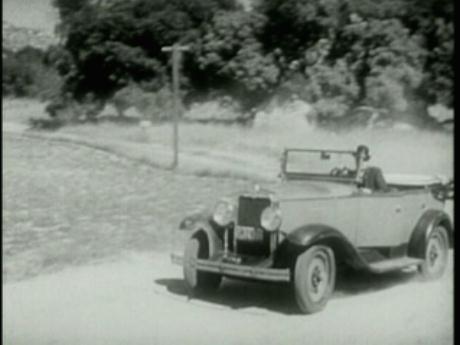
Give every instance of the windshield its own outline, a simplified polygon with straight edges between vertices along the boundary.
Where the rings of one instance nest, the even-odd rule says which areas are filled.
[[[356,174],[356,165],[355,152],[351,151],[317,150],[292,149],[288,149],[285,151],[284,162],[284,174],[320,175],[344,178],[353,178]]]

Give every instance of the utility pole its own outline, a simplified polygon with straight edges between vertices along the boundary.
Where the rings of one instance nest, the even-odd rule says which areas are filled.
[[[172,52],[172,71],[173,93],[173,144],[174,156],[172,165],[171,169],[176,169],[178,162],[178,147],[179,141],[178,134],[178,125],[180,114],[181,109],[180,98],[180,66],[181,62],[182,52],[189,51],[189,46],[182,46],[177,43],[171,46],[162,47],[162,52]]]

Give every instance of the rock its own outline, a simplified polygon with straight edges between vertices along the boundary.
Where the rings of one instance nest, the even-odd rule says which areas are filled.
[[[114,105],[112,104],[106,104],[102,110],[99,114],[99,117],[110,117],[117,116],[117,112],[118,113]]]
[[[125,117],[134,118],[143,118],[144,116],[136,107],[132,106],[125,110],[124,115]]]
[[[440,123],[447,122],[450,120],[453,120],[454,116],[454,112],[453,109],[450,109],[440,104],[437,104],[432,106],[428,107],[428,114],[435,119]]]
[[[149,120],[143,120],[141,121],[140,121],[139,125],[140,127],[145,129],[150,127],[152,126],[152,122]]]
[[[415,129],[414,126],[410,125],[411,124],[400,122],[398,122],[393,125],[393,129],[403,131],[413,131]]]
[[[228,122],[236,121],[243,116],[232,102],[222,98],[219,99],[200,103],[195,103],[191,105],[189,109],[184,114],[183,118],[191,121]]]
[[[294,100],[286,104],[274,106],[270,111],[264,110],[257,112],[255,118],[254,127],[265,127],[288,128],[300,128],[309,129],[313,128],[316,120],[316,113],[313,107],[309,104],[300,100]]]

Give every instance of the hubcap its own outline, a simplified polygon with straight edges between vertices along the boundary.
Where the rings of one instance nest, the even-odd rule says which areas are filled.
[[[430,265],[433,266],[434,266],[435,262],[438,257],[437,247],[433,245],[430,250],[429,255]]]
[[[428,243],[426,255],[428,266],[429,271],[433,273],[437,272],[443,268],[445,257],[445,241],[440,233],[436,233],[431,236]]]
[[[315,257],[310,264],[307,282],[307,289],[313,301],[317,302],[323,298],[326,293],[328,285],[329,271],[329,263],[327,257],[322,253]]]

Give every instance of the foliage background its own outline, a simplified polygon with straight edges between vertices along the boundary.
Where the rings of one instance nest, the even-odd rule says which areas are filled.
[[[390,0],[383,2],[373,0],[255,0],[249,8],[234,0],[77,0],[54,0],[53,4],[61,18],[56,30],[61,41],[40,54],[36,52],[31,60],[19,57],[30,53],[8,52],[3,54],[3,95],[38,96],[62,104],[70,99],[79,104],[95,102],[100,111],[107,102],[116,101],[118,95],[137,89],[155,101],[148,105],[133,104],[139,108],[157,110],[156,119],[167,117],[168,102],[164,101],[170,84],[170,62],[168,54],[161,53],[161,47],[178,42],[189,45],[192,51],[184,55],[182,89],[185,106],[204,101],[225,99],[242,118],[253,118],[257,109],[276,97],[280,103],[299,99],[312,105],[320,125],[352,123],[360,109],[366,108],[388,121],[403,120],[424,126],[429,122],[428,107],[437,103],[453,108],[453,68],[454,42],[453,2],[446,0]],[[55,90],[43,92],[43,85],[58,85]],[[49,76],[59,81],[46,81]]]

